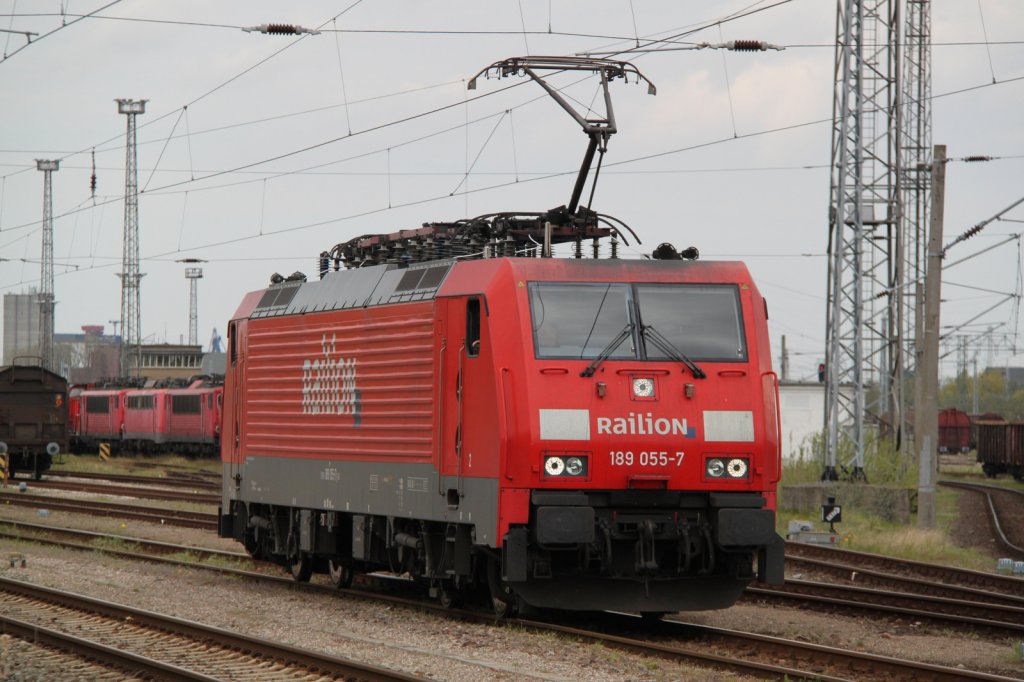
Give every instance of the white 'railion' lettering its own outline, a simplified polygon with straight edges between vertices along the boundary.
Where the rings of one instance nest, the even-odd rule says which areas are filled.
[[[596,422],[597,434],[632,435],[688,435],[687,419],[671,418],[655,418],[651,412],[638,414],[630,412],[627,417],[597,417]]]

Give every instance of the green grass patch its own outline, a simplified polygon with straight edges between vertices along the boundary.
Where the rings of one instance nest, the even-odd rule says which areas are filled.
[[[931,530],[920,529],[913,525],[904,525],[886,521],[877,516],[855,509],[843,508],[843,522],[834,526],[839,539],[836,546],[840,548],[982,571],[994,571],[996,561],[986,554],[972,549],[957,546],[950,537],[949,531],[954,515],[947,507],[955,507],[955,502],[943,504],[940,496],[937,506],[939,520],[939,528]],[[780,535],[786,535],[790,520],[812,521],[816,531],[828,531],[828,524],[821,522],[819,510],[801,512],[779,511],[777,526]]]
[[[967,492],[939,486],[936,495],[937,529],[928,530],[917,528],[916,510],[912,510],[910,524],[891,522],[860,508],[847,504],[843,506],[843,522],[835,527],[842,548],[977,570],[993,571],[996,563],[991,556],[975,549],[959,547],[951,539],[959,514],[958,499]],[[864,458],[864,472],[870,484],[906,489],[916,494],[919,476],[917,457],[897,451],[887,439],[875,439],[866,444]],[[781,485],[798,485],[820,482],[824,467],[821,455],[824,449],[820,435],[810,443],[801,456],[783,463]],[[982,474],[981,465],[975,462],[961,461],[940,467],[940,479],[965,480],[988,483],[1009,488],[1024,489],[1024,485],[1007,476],[996,479],[979,480]],[[785,536],[790,520],[812,521],[816,531],[828,531],[828,525],[820,521],[820,507],[793,512],[780,511],[777,518],[778,532]],[[837,453],[837,462],[841,465],[851,460],[849,451]],[[845,480],[847,476],[840,465],[839,475]]]
[[[162,477],[169,473],[201,473],[219,474],[221,470],[219,458],[188,458],[175,455],[135,456],[112,456],[109,462],[105,462],[95,454],[83,454],[79,455],[67,454],[61,456],[54,466],[53,470],[68,472],[101,473],[127,475]]]
[[[101,550],[113,550],[125,552],[139,552],[139,548],[137,544],[128,540],[111,536],[105,536],[92,539],[90,542],[91,546]]]

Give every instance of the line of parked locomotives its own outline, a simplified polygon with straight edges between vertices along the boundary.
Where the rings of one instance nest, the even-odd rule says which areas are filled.
[[[143,454],[167,452],[184,455],[215,456],[219,454],[223,392],[223,377],[203,375],[185,380],[168,380],[151,384],[145,381],[126,386],[115,382],[70,389],[68,412],[71,451],[77,453],[97,451],[101,443],[109,444],[112,452]]]

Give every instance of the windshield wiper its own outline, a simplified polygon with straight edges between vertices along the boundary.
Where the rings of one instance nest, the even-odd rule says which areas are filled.
[[[695,378],[700,379],[706,378],[706,373],[685,355],[680,351],[666,338],[650,325],[646,325],[641,327],[641,335],[647,338],[668,357],[683,364],[688,368]]]
[[[589,377],[593,376],[598,366],[612,354],[624,340],[630,336],[634,328],[634,323],[630,322],[609,342],[594,359],[580,374],[581,377]]]

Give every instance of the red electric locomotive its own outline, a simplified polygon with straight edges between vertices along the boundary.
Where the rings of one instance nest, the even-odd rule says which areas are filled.
[[[166,403],[166,428],[168,448],[182,454],[216,455],[219,451],[223,394],[223,385],[219,380],[213,381],[204,378],[194,380],[187,388],[167,389],[163,392]]]
[[[617,609],[651,614],[731,606],[751,580],[782,581],[784,544],[775,531],[775,503],[780,464],[777,378],[771,367],[766,304],[743,263],[687,260],[664,244],[647,260],[618,260],[618,241],[628,237],[622,222],[577,206],[588,159],[569,205],[543,214],[498,214],[391,234],[359,237],[322,254],[321,280],[309,282],[299,273],[246,296],[229,324],[222,455],[225,486],[219,534],[240,540],[253,555],[281,562],[301,581],[320,570],[345,586],[356,572],[386,569],[422,580],[447,603],[476,586],[488,586],[496,612],[506,615],[519,605],[576,610]],[[636,72],[623,62],[543,58],[543,67],[573,69],[585,62],[601,72],[602,82]],[[523,59],[501,63],[502,73],[532,72],[538,65]],[[551,244],[572,244],[574,259],[550,259]],[[599,259],[599,238],[611,238],[611,258]],[[608,128],[585,128],[594,143]]]
[[[160,450],[167,441],[167,422],[166,391],[162,389],[150,388],[126,391],[122,397],[124,404],[124,415],[123,434],[120,448],[129,452],[147,454]]]
[[[102,443],[109,443],[114,450],[142,454],[169,452],[180,454],[212,455],[219,452],[223,387],[220,377],[193,377],[187,383],[180,380],[156,382],[129,380],[130,386],[111,386],[77,389],[72,393],[78,427],[75,431],[73,447],[79,451],[94,451]]]
[[[375,266],[329,274],[319,282],[289,281],[248,295],[230,323],[226,392],[222,534],[242,540],[252,552],[279,559],[301,577],[327,564],[336,576],[388,566],[425,577],[447,594],[477,577],[473,571],[489,565],[498,596],[564,609],[608,608],[657,612],[730,606],[753,576],[751,558],[761,557],[760,578],[781,576],[781,542],[774,530],[775,492],[779,469],[776,375],[771,371],[765,304],[742,263],[500,258],[477,261]]]
[[[119,443],[123,434],[125,415],[124,395],[128,389],[124,388],[83,389],[75,397],[78,403],[79,429],[75,437],[75,449],[95,450],[101,442]]]

